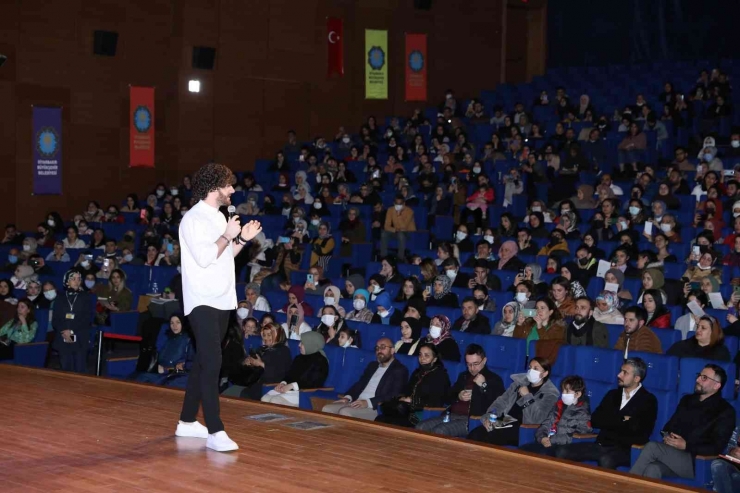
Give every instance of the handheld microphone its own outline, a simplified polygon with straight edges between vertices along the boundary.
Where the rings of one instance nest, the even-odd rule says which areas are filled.
[[[236,213],[236,207],[230,204],[227,208],[228,215],[230,221],[234,216],[238,215]],[[233,239],[234,244],[235,243],[239,243],[239,239],[241,236],[240,233],[237,237]]]

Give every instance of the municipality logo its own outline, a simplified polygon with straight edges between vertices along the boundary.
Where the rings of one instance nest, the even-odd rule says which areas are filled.
[[[410,52],[409,59],[409,65],[410,69],[414,72],[419,72],[423,70],[424,66],[424,58],[421,52],[417,50]]]
[[[373,70],[381,70],[385,64],[385,54],[381,47],[372,46],[368,53],[368,63]]]
[[[146,106],[138,106],[134,112],[134,125],[137,131],[141,133],[147,133],[151,127],[151,114],[149,110]]]
[[[60,140],[58,132],[52,127],[42,127],[37,134],[36,144],[38,152],[45,158],[52,158],[57,154],[59,147],[59,142]]]

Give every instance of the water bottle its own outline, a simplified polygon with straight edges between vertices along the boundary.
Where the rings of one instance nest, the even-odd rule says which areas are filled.
[[[155,280],[152,284],[152,289],[151,287],[152,294],[158,295],[159,293],[158,285],[156,281]]]
[[[449,423],[450,421],[450,416],[451,414],[449,409],[447,409],[444,414],[443,417],[443,423]]]
[[[497,428],[496,427],[497,419],[497,415],[493,412],[489,414],[489,416],[488,420],[490,425],[491,425],[491,429]]]
[[[738,429],[740,429],[740,427],[736,427],[731,436],[728,446],[728,450],[729,450],[738,446]]]

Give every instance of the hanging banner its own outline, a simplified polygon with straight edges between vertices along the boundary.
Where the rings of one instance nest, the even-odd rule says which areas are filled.
[[[405,55],[406,59],[405,80],[405,101],[427,101],[427,68],[426,64],[427,56],[427,34],[406,34],[405,41]]]
[[[154,107],[154,88],[142,87],[130,87],[130,167],[154,167],[155,144]]]
[[[33,151],[33,195],[62,195],[62,109],[58,107],[32,107]]]
[[[327,61],[328,59],[327,75],[330,76],[336,74],[340,76],[344,76],[343,53],[343,19],[331,17],[327,19]]]
[[[387,41],[387,30],[365,30],[366,82],[366,99],[388,99],[388,75],[387,70],[388,64]]]

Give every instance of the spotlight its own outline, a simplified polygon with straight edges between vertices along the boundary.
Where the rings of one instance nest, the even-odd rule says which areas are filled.
[[[200,81],[198,80],[190,80],[188,83],[188,90],[193,93],[197,93],[200,92]]]
[[[4,64],[7,59],[7,56],[2,54],[0,54],[0,68]]]

